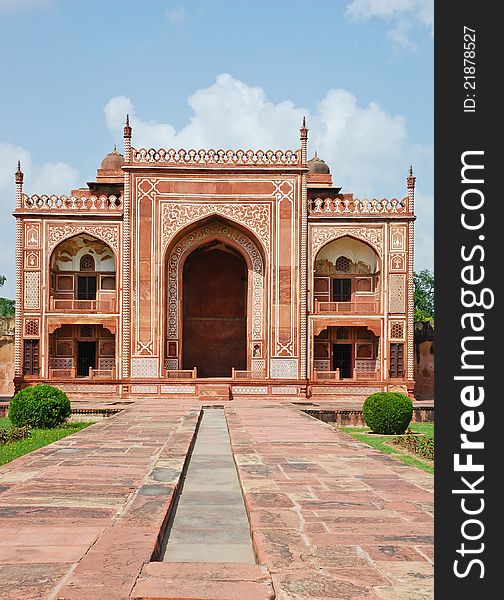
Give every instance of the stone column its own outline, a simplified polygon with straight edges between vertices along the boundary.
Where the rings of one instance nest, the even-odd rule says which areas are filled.
[[[23,312],[23,248],[24,244],[23,223],[21,216],[16,216],[15,268],[16,282],[15,317],[15,339],[14,362],[14,371],[15,377],[22,377],[22,334]],[[23,201],[23,182],[24,176],[18,160],[18,166],[15,175],[15,184],[16,188],[15,197],[15,205],[16,211],[21,210]]]
[[[131,270],[131,203],[130,174],[126,169],[124,175],[123,226],[122,249],[122,325],[121,329],[122,333],[122,367],[121,374],[122,378],[126,378],[130,377],[131,347],[131,280],[130,276]],[[132,159],[131,152],[131,141],[132,129],[129,123],[129,115],[127,115],[124,130],[124,157],[126,165],[130,163]]]
[[[308,218],[307,195],[307,173],[305,172],[301,175],[302,184],[301,207],[301,237],[300,260],[300,368],[300,373],[302,378],[309,378],[308,341],[307,337],[308,333],[307,321],[308,319],[307,309],[308,303],[308,284],[307,280],[308,272]],[[301,155],[300,159],[302,166],[306,167],[307,159],[307,146],[308,130],[304,116],[303,123],[300,129]]]
[[[408,260],[407,283],[407,377],[408,381],[414,380],[414,220],[408,221]],[[412,167],[410,165],[409,175],[407,179],[408,212],[413,215],[414,213],[415,189],[415,183],[416,179],[413,175]]]

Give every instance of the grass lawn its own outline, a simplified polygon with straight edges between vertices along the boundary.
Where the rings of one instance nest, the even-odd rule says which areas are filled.
[[[32,429],[30,437],[23,440],[9,443],[4,445],[0,445],[0,465],[7,463],[18,457],[49,444],[78,431],[92,424],[89,422],[69,422],[60,427],[49,429]],[[0,418],[0,428],[9,428],[12,426],[9,418]]]
[[[391,447],[385,442],[391,442],[395,436],[382,436],[369,433],[369,428],[361,427],[344,427],[340,430],[350,435],[357,440],[365,443],[381,451],[394,457],[409,465],[414,466],[432,474],[434,473],[434,466],[433,462],[422,458],[416,458],[413,454],[405,452],[400,446]],[[411,423],[409,427],[411,430],[434,437],[434,423]]]

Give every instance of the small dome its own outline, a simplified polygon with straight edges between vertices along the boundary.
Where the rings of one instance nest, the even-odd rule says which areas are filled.
[[[124,157],[117,151],[114,146],[114,150],[105,156],[101,163],[100,169],[109,171],[116,170],[121,170],[121,168],[124,164]]]
[[[307,162],[309,169],[309,174],[330,174],[330,169],[326,162],[318,157],[316,152],[314,157]]]

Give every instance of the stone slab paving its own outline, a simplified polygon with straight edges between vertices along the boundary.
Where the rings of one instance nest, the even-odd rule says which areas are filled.
[[[236,405],[227,409],[233,449],[246,498],[258,560],[267,565],[271,575],[278,600],[335,599],[427,600],[433,598],[433,477],[399,462],[371,448],[288,406],[256,408]]]
[[[5,600],[34,599],[63,600],[148,598],[226,600],[271,600],[274,589],[277,599],[426,600],[432,598],[433,519],[432,514],[433,477],[379,453],[301,412],[301,405],[238,401],[225,403],[232,445],[252,529],[252,539],[259,564],[150,562],[153,554],[159,550],[159,536],[171,507],[202,404],[197,401],[164,401],[152,398],[136,401],[120,413],[78,433],[0,467],[0,599]],[[195,502],[195,524],[204,522]]]

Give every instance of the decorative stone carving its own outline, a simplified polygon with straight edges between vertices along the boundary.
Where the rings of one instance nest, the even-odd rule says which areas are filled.
[[[298,379],[298,359],[292,358],[272,358],[270,361],[270,372],[271,378],[280,379]]]
[[[136,357],[131,359],[131,378],[157,378],[158,376],[159,359],[156,357],[142,358]]]
[[[40,320],[38,319],[33,319],[25,319],[24,324],[24,336],[32,336],[37,337],[39,336]]]
[[[40,247],[40,225],[37,223],[25,223],[25,247],[36,248]]]
[[[162,394],[196,394],[196,386],[192,385],[187,386],[179,385],[161,385],[160,390]]]
[[[383,255],[383,229],[380,227],[358,227],[336,226],[314,226],[312,229],[312,257],[315,258],[317,253],[326,243],[344,236],[351,236],[360,239],[369,244],[376,250],[380,257]]]
[[[390,321],[390,340],[402,341],[404,340],[405,328],[405,321]]]
[[[279,386],[278,387],[274,386],[270,389],[272,394],[283,395],[297,395],[300,389],[296,386],[287,386],[283,387]]]
[[[72,237],[80,233],[85,233],[98,238],[110,246],[117,257],[119,248],[119,224],[96,225],[82,224],[67,224],[63,225],[50,223],[48,227],[48,250],[49,254],[62,240]]]
[[[24,309],[40,309],[40,272],[25,272],[24,277]]]
[[[163,253],[173,237],[187,225],[212,214],[221,215],[245,226],[253,231],[265,246],[266,252],[270,252],[270,206],[266,204],[223,204],[219,203],[209,204],[177,203],[165,202],[162,208],[162,247]]]
[[[232,390],[233,394],[256,395],[268,395],[268,386],[232,386]]]
[[[204,240],[217,236],[228,238],[238,244],[247,254],[252,264],[252,340],[262,340],[263,325],[264,283],[264,267],[262,257],[256,245],[241,232],[225,224],[217,222],[212,223],[186,235],[171,251],[168,261],[168,316],[167,333],[168,339],[177,340],[179,328],[178,318],[179,284],[179,266],[182,256],[192,247],[201,244]]]
[[[390,271],[406,271],[406,253],[395,253],[390,255],[390,259],[389,266]]]
[[[389,313],[405,313],[406,309],[406,276],[403,274],[390,274],[389,279]]]
[[[24,264],[26,269],[40,269],[40,251],[36,250],[30,251],[25,251],[24,260]]]
[[[390,246],[391,250],[396,251],[406,251],[406,241],[405,243],[406,235],[406,230],[404,226],[399,226],[397,227],[391,227],[391,236]]]

